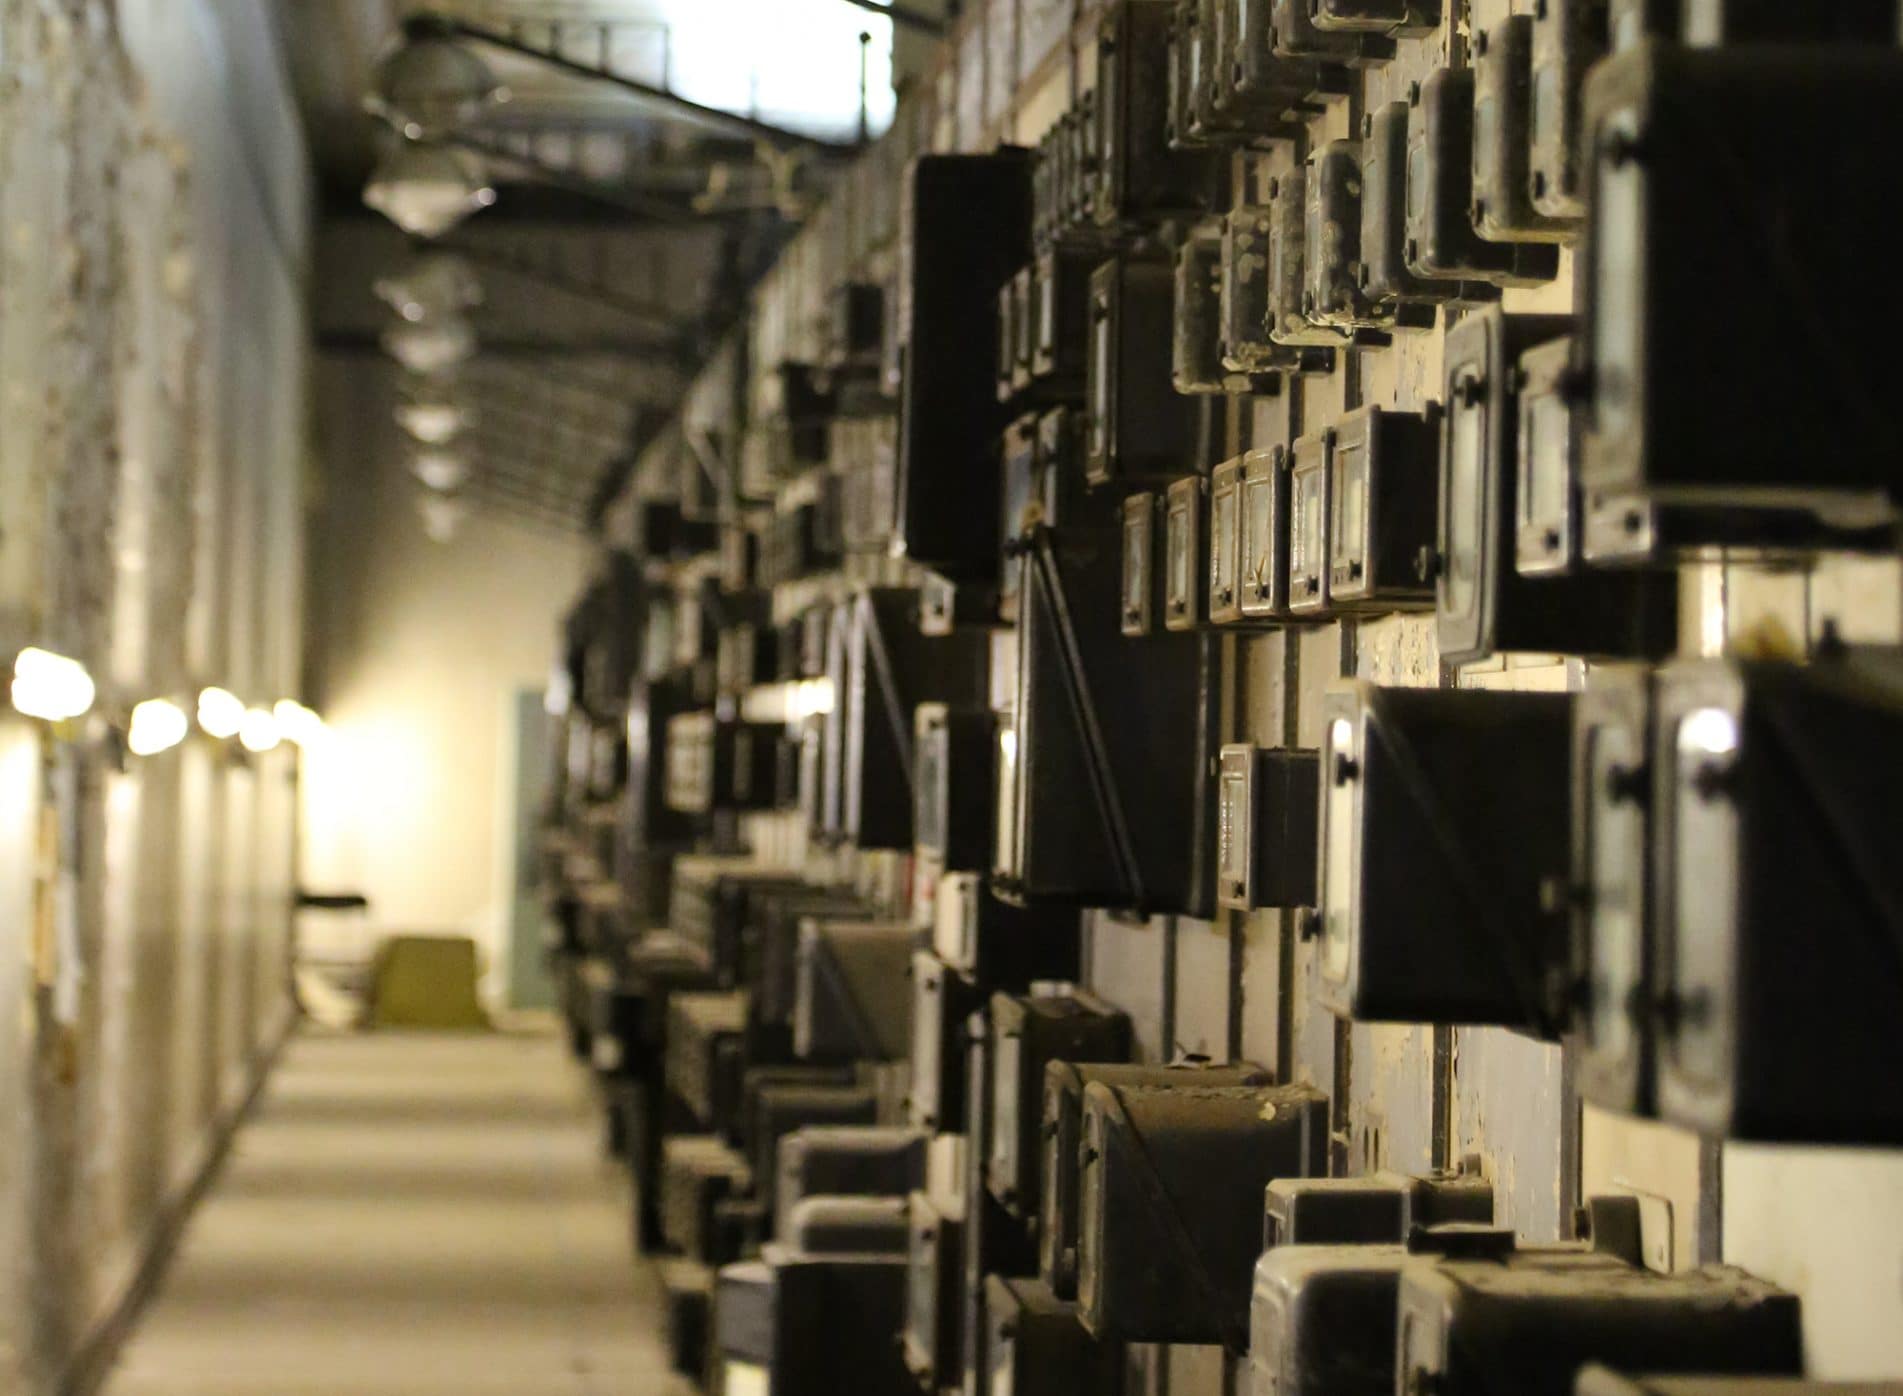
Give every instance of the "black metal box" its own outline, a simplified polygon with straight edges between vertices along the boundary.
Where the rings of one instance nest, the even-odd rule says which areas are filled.
[[[920,1389],[934,1394],[959,1383],[962,1351],[963,1289],[960,1278],[965,1217],[958,1196],[935,1197],[917,1190],[908,1197],[909,1233],[906,1287],[906,1319],[900,1335],[904,1363]]]
[[[1217,849],[1218,905],[1244,911],[1265,907],[1305,907],[1315,904],[1320,761],[1314,750],[1263,749],[1241,743],[1221,748]]]
[[[1139,483],[1174,477],[1192,462],[1197,437],[1194,401],[1176,392],[1170,381],[1174,318],[1174,269],[1168,261],[1124,255],[1102,262],[1091,275],[1085,435],[1085,476],[1092,483]]]
[[[1773,662],[1684,662],[1659,671],[1653,745],[1655,1011],[1658,1025],[1658,1106],[1663,1117],[1710,1134],[1775,1141],[1893,1145],[1903,1141],[1903,1087],[1892,1072],[1870,1070],[1872,1060],[1894,1060],[1898,1038],[1897,995],[1903,987],[1903,862],[1894,855],[1903,809],[1893,775],[1903,754],[1903,660],[1889,651],[1826,656],[1808,665]]]
[[[792,1039],[796,1056],[811,1061],[902,1060],[910,1046],[912,1001],[908,972],[915,934],[908,923],[885,921],[851,922],[810,918],[801,923]]]
[[[1903,149],[1850,134],[1893,129],[1903,120],[1903,53],[1892,47],[1839,45],[1824,64],[1816,47],[1762,44],[1708,50],[1647,43],[1600,63],[1586,84],[1586,119],[1593,197],[1577,285],[1581,321],[1579,357],[1588,389],[1581,477],[1587,496],[1647,495],[1657,502],[1810,510],[1840,529],[1893,524],[1897,516],[1896,417],[1888,374],[1889,328],[1903,313],[1903,283],[1876,276],[1853,298],[1837,292],[1844,269],[1878,266],[1894,244],[1894,192],[1903,178]],[[1761,286],[1745,305],[1726,300],[1722,287]],[[1739,171],[1749,171],[1748,213],[1740,215]],[[1793,452],[1790,442],[1829,441],[1828,450]],[[1779,7],[1794,16],[1816,7]]]
[[[1564,958],[1565,924],[1544,886],[1565,869],[1569,855],[1571,701],[1566,694],[1391,688],[1360,683],[1327,694],[1322,758],[1321,998],[1336,1014],[1380,1021],[1498,1024],[1546,1034],[1554,1030],[1550,981]]]
[[[1076,1298],[1081,1185],[1083,1091],[1090,1082],[1155,1086],[1181,1085],[1200,1089],[1239,1086],[1268,1086],[1273,1074],[1253,1063],[1214,1064],[1192,1061],[1172,1065],[1086,1064],[1057,1060],[1046,1064],[1042,1100],[1042,1151],[1038,1239],[1040,1275],[1060,1298]]]
[[[1520,1250],[1495,1259],[1417,1258],[1402,1269],[1399,1297],[1398,1373],[1452,1396],[1510,1389],[1528,1396],[1569,1396],[1579,1368],[1592,1360],[1644,1371],[1797,1375],[1804,1369],[1798,1297],[1733,1269],[1717,1267],[1667,1275],[1644,1270],[1603,1254],[1555,1247]]]
[[[979,1390],[989,1396],[1036,1396],[1040,1393],[1063,1393],[1076,1396],[1120,1396],[1124,1389],[1125,1354],[1121,1345],[1094,1340],[1082,1323],[1075,1303],[1057,1299],[1041,1281],[991,1276],[984,1279],[984,1334],[980,1357]]]
[[[1535,17],[1530,14],[1510,15],[1474,34],[1472,43],[1475,84],[1472,223],[1479,236],[1492,242],[1570,242],[1580,230],[1579,219],[1549,216],[1535,205],[1531,142],[1535,93]]]
[[[1438,404],[1422,415],[1369,406],[1356,409],[1336,420],[1328,468],[1328,605],[1337,610],[1382,612],[1432,608],[1434,599],[1431,570],[1427,565],[1434,543],[1440,433]]]
[[[909,1088],[905,1099],[909,1123],[930,1132],[955,1132],[965,1117],[965,1021],[982,1000],[978,990],[927,950],[913,951],[909,973],[913,998]]]
[[[1051,1061],[1124,1062],[1129,1056],[1132,1030],[1128,1015],[1085,991],[1069,986],[1053,986],[1025,994],[996,994],[990,999],[988,1061],[991,1080],[988,1146],[982,1165],[985,1186],[1010,1215],[1035,1223],[1041,1203],[1041,1102],[1046,1069]]]
[[[1440,475],[1437,574],[1438,641],[1443,663],[1461,664],[1502,652],[1523,651],[1614,657],[1638,657],[1670,653],[1677,644],[1678,597],[1675,579],[1588,572],[1555,577],[1522,577],[1517,569],[1518,495],[1518,362],[1527,349],[1563,335],[1570,324],[1565,317],[1511,315],[1491,306],[1465,316],[1447,335],[1444,356],[1446,395]]]
[[[1502,286],[1531,286],[1550,280],[1558,273],[1558,248],[1548,245],[1489,242],[1473,226],[1476,76],[1473,69],[1440,68],[1411,90],[1407,130],[1408,166],[1405,264],[1416,276],[1446,280],[1476,279]]]
[[[1174,1343],[1223,1343],[1238,1350],[1246,1346],[1251,1275],[1260,1237],[1235,1221],[1258,1207],[1267,1182],[1279,1177],[1320,1175],[1327,1170],[1328,1098],[1309,1086],[1137,1087],[1094,1081],[1083,1088],[1083,1147],[1078,1243],[1078,1300],[1084,1324],[1098,1338]]]
[[[1030,258],[1030,152],[1007,149],[988,155],[921,155],[912,162],[902,187],[898,280],[899,345],[903,364],[898,447],[898,543],[912,560],[955,578],[985,576],[995,565],[998,508],[995,477],[982,468],[1006,419],[995,389],[998,288]]]
[[[850,1196],[899,1198],[924,1185],[928,1134],[916,1128],[885,1126],[805,1126],[780,1138],[774,1210],[784,1240],[786,1223],[796,1204],[808,1198]]]

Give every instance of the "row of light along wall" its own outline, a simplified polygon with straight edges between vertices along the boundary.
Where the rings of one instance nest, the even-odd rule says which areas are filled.
[[[270,707],[251,706],[225,688],[207,687],[197,695],[195,716],[170,698],[156,697],[139,702],[131,709],[125,731],[126,749],[137,757],[155,756],[185,741],[195,720],[199,731],[216,740],[237,740],[248,752],[265,753],[287,741],[305,749],[321,737],[325,727],[319,714],[292,699],[280,700]],[[94,705],[97,686],[81,662],[37,647],[21,650],[14,660],[10,693],[12,705],[23,716],[52,723],[72,722],[86,715]]]

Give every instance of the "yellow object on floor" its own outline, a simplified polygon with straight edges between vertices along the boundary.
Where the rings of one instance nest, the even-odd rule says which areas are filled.
[[[372,982],[370,1023],[372,1027],[448,1030],[485,1030],[492,1026],[477,997],[478,959],[475,943],[467,938],[407,935],[389,938],[378,952]]]

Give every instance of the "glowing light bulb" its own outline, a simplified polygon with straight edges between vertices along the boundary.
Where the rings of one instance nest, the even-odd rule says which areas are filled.
[[[406,370],[423,375],[435,375],[467,362],[476,352],[476,336],[468,322],[459,316],[443,316],[414,322],[406,321],[386,330],[381,341],[385,350]]]
[[[126,745],[133,755],[143,757],[153,756],[179,745],[189,732],[189,718],[183,708],[169,700],[160,698],[141,701],[131,711]]]
[[[220,687],[208,687],[199,694],[197,702],[197,723],[201,730],[215,739],[226,740],[239,735],[246,715],[245,704],[234,694]]]
[[[272,714],[279,735],[301,748],[308,749],[322,740],[328,731],[320,714],[294,700],[282,699],[273,705]]]
[[[411,462],[411,471],[420,482],[428,488],[440,492],[452,492],[467,482],[470,473],[467,461],[454,451],[439,449],[417,451]]]
[[[75,660],[33,646],[20,651],[14,662],[11,695],[13,706],[25,716],[56,722],[78,718],[91,709],[96,693],[95,684],[85,667]]]
[[[414,236],[439,238],[478,210],[494,205],[498,195],[487,181],[481,161],[467,152],[432,146],[406,145],[388,154],[376,169],[364,193],[364,202]]]
[[[273,750],[280,744],[281,736],[271,710],[260,707],[248,709],[242,717],[239,730],[239,741],[246,750],[255,753],[263,753]]]

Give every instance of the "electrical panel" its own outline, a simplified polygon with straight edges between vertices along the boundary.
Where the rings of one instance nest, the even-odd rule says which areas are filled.
[[[663,1141],[660,1174],[660,1210],[663,1235],[671,1249],[704,1263],[718,1260],[710,1247],[715,1235],[712,1213],[717,1202],[745,1192],[751,1184],[751,1174],[745,1159],[712,1135],[677,1134]]]
[[[1474,85],[1473,226],[1482,238],[1498,242],[1570,242],[1578,233],[1578,219],[1550,217],[1535,202],[1532,163],[1533,108],[1535,103],[1535,17],[1531,14],[1510,15],[1473,36]]]
[[[780,730],[774,726],[723,719],[710,710],[676,714],[668,720],[666,739],[666,801],[669,809],[679,813],[707,816],[721,810],[766,808],[772,805],[776,788],[775,767]]]
[[[1336,1013],[1368,1020],[1496,1024],[1551,1032],[1550,980],[1563,955],[1565,925],[1543,895],[1543,885],[1567,866],[1572,700],[1564,694],[1385,688],[1362,683],[1331,693],[1326,702],[1321,781],[1321,995]]]
[[[908,973],[914,933],[905,922],[850,922],[808,919],[800,927],[797,992],[793,1018],[793,1046],[796,1056],[809,1061],[895,1060],[904,1058],[910,1045],[912,1000]]]
[[[955,1129],[965,1116],[965,1021],[981,1000],[980,992],[927,949],[912,952],[909,975],[913,996],[910,1083],[906,1103],[908,1120],[913,1126],[933,1132]]]
[[[1242,597],[1241,546],[1244,461],[1238,458],[1214,467],[1209,484],[1206,615],[1211,624],[1234,624],[1242,619]]]
[[[1361,144],[1339,139],[1322,145],[1310,156],[1305,177],[1304,287],[1302,301],[1305,316],[1315,323],[1343,330],[1433,329],[1437,315],[1432,306],[1368,294],[1362,248],[1364,221],[1364,173]]]
[[[1403,28],[1418,27],[1405,22],[1395,30],[1370,29],[1360,25],[1324,26],[1319,20],[1328,0],[1271,0],[1269,39],[1271,51],[1279,57],[1341,62],[1357,67],[1368,67],[1393,59],[1397,49],[1389,35]],[[1344,14],[1352,17],[1368,8],[1361,0],[1349,0],[1334,7],[1338,16]]]
[[[1206,531],[1207,481],[1201,475],[1185,477],[1171,483],[1165,495],[1164,514],[1163,621],[1165,630],[1194,630],[1203,623],[1205,612],[1205,559],[1204,536]]]
[[[1163,609],[1160,596],[1161,575],[1156,565],[1156,541],[1162,500],[1154,492],[1140,491],[1129,495],[1123,500],[1121,522],[1121,587],[1120,632],[1129,637],[1147,636],[1157,628],[1157,620]]]
[[[796,1252],[830,1254],[905,1254],[910,1223],[904,1197],[845,1195],[809,1196],[793,1204],[786,1216],[782,1244]]]
[[[1534,209],[1546,217],[1579,222],[1586,213],[1586,192],[1579,153],[1583,127],[1583,89],[1586,73],[1607,51],[1610,21],[1608,0],[1547,0],[1533,11],[1532,74],[1528,122],[1530,193]]]
[[[1327,522],[1328,559],[1327,604],[1337,611],[1385,612],[1433,608],[1433,582],[1426,562],[1434,543],[1432,522],[1437,502],[1440,414],[1436,403],[1421,415],[1369,406],[1350,411],[1337,421],[1328,453]]]
[[[1085,404],[1085,477],[1092,483],[1141,483],[1179,474],[1194,453],[1196,426],[1193,401],[1173,390],[1171,361],[1174,325],[1174,269],[1170,262],[1119,255],[1103,262],[1092,274],[1090,284],[1089,350]]]
[[[889,1126],[810,1126],[795,1131],[780,1139],[773,1211],[783,1229],[795,1206],[805,1199],[840,1196],[901,1198],[924,1184],[928,1135],[919,1129]]]
[[[979,468],[1005,423],[992,372],[998,342],[996,290],[1030,258],[1030,152],[1009,149],[990,155],[921,155],[907,170],[901,201],[898,306],[903,371],[898,444],[897,543],[912,560],[954,578],[982,578],[995,566],[998,509],[995,479]]]
[[[1129,1058],[1132,1030],[1128,1015],[1082,990],[1067,986],[1035,987],[1027,994],[994,994],[990,1002],[988,1061],[991,1082],[988,1149],[982,1163],[985,1186],[1008,1214],[1035,1223],[1041,1205],[1041,1102],[1046,1069],[1051,1061],[1119,1062]]]
[[[1175,262],[1175,315],[1172,361],[1172,385],[1177,393],[1187,395],[1233,394],[1251,390],[1272,394],[1280,384],[1275,378],[1255,379],[1225,363],[1222,309],[1223,223],[1215,220],[1194,230],[1183,241]]]
[[[1438,32],[1442,19],[1442,0],[1311,0],[1309,11],[1314,27],[1323,31],[1367,32],[1398,37],[1421,37]]]
[[[1103,11],[1097,34],[1097,57],[1095,221],[1104,228],[1136,230],[1151,219],[1197,209],[1220,192],[1221,167],[1202,153],[1170,149],[1165,128],[1169,91],[1169,4],[1150,0],[1113,0]]]
[[[1899,37],[1899,12],[1897,0],[1838,0],[1832,4],[1813,7],[1780,6],[1773,0],[1683,0],[1682,33],[1686,45],[1704,46],[1734,44],[1868,43],[1894,47]]]
[[[1358,281],[1361,292],[1374,304],[1394,303],[1397,315],[1408,313],[1407,307],[1432,307],[1442,303],[1476,304],[1499,298],[1500,289],[1483,281],[1445,280],[1417,273],[1412,246],[1410,190],[1414,183],[1415,149],[1411,136],[1412,109],[1408,101],[1395,101],[1382,104],[1364,116],[1362,132],[1362,216]],[[1419,158],[1422,181],[1428,173],[1428,156],[1423,127]],[[1421,197],[1426,198],[1427,186],[1420,182]]]
[[[1570,1396],[1578,1369],[1591,1360],[1645,1371],[1800,1375],[1804,1369],[1797,1297],[1737,1270],[1718,1267],[1660,1275],[1604,1253],[1572,1248],[1515,1248],[1509,1231],[1499,1254],[1443,1257],[1402,1267],[1399,1290],[1398,1369],[1451,1394],[1495,1390],[1503,1380],[1530,1396]]]
[[[1591,539],[1605,515],[1604,542],[1587,550],[1614,553],[1622,527],[1642,555],[1646,503],[1722,510],[1714,544],[1750,540],[1740,527],[1761,509],[1775,537],[1792,512],[1811,515],[1814,539],[1892,529],[1897,519],[1893,423],[1885,410],[1884,339],[1897,291],[1887,280],[1852,299],[1833,292],[1842,268],[1872,265],[1891,240],[1890,191],[1902,167],[1890,142],[1852,139],[1845,133],[1892,129],[1903,116],[1903,55],[1892,46],[1833,48],[1827,68],[1803,45],[1695,49],[1655,43],[1616,54],[1594,70],[1585,89],[1592,198],[1577,286],[1581,369],[1586,395],[1580,475]],[[1732,312],[1714,309],[1696,288],[1740,282],[1763,283],[1763,292]],[[1747,217],[1740,218],[1735,172],[1744,160],[1752,172]],[[1789,441],[1830,440],[1829,451],[1792,453]]]
[[[1247,911],[1267,906],[1306,907],[1315,903],[1320,758],[1313,750],[1264,749],[1234,743],[1221,748],[1217,837],[1218,904],[1226,908]]]
[[[841,833],[860,848],[912,848],[914,841],[913,815],[916,801],[913,779],[914,708],[922,700],[949,700],[975,704],[984,700],[988,657],[982,633],[958,633],[948,636],[924,636],[916,623],[919,593],[907,588],[867,588],[854,598],[847,648],[847,678],[835,701],[844,719]]]
[[[940,871],[982,871],[989,867],[995,795],[992,753],[997,731],[996,714],[988,707],[922,703],[914,709],[914,785],[917,804],[914,819],[915,859]]]
[[[699,1122],[719,1132],[738,1114],[742,1063],[736,1050],[747,1031],[749,1018],[745,991],[676,994],[669,1000],[665,1059],[668,1088]]]
[[[1121,1345],[1094,1340],[1082,1323],[1075,1303],[1057,1299],[1040,1280],[991,1275],[984,1280],[984,1336],[980,1372],[991,1396],[1010,1396],[1014,1393],[1053,1392],[1075,1393],[1079,1396],[1121,1396],[1125,1386],[1124,1353]]]
[[[1807,666],[1767,661],[1686,661],[1658,671],[1652,753],[1654,992],[1660,1115],[1710,1134],[1777,1141],[1893,1145],[1903,1141],[1903,1095],[1886,1074],[1867,1070],[1871,1051],[1894,1036],[1894,999],[1903,966],[1903,880],[1889,851],[1897,801],[1885,773],[1903,748],[1903,663],[1889,651],[1824,657]]]
[[[1238,564],[1241,579],[1239,612],[1251,620],[1280,620],[1293,617],[1289,589],[1289,454],[1286,447],[1280,445],[1241,456],[1240,538]]]
[[[1097,1080],[1083,1087],[1077,1281],[1081,1317],[1093,1336],[1131,1341],[1246,1345],[1250,1271],[1259,1238],[1235,1219],[1258,1206],[1264,1188],[1273,1178],[1324,1174],[1328,1153],[1328,1098],[1308,1086],[1140,1087]]]
[[[1316,620],[1328,614],[1331,570],[1329,550],[1329,488],[1332,481],[1331,463],[1335,434],[1326,430],[1297,439],[1289,450],[1288,562],[1289,610],[1294,617]]]
[[[1198,1090],[1243,1086],[1264,1087],[1273,1083],[1272,1073],[1254,1063],[1152,1065],[1083,1063],[1055,1060],[1046,1064],[1042,1097],[1042,1151],[1038,1236],[1040,1276],[1060,1299],[1077,1298],[1078,1242],[1081,1211],[1081,1153],[1083,1146],[1083,1092],[1093,1082],[1150,1087],[1177,1085]]]
[[[1493,306],[1467,315],[1448,333],[1444,357],[1445,401],[1439,501],[1439,548],[1435,561],[1439,648],[1444,663],[1461,664],[1503,652],[1524,651],[1638,658],[1670,653],[1677,643],[1677,593],[1671,580],[1597,572],[1526,578],[1517,569],[1519,412],[1517,367],[1525,350],[1563,335],[1570,324],[1564,317],[1509,314]]]
[[[1651,671],[1641,666],[1597,666],[1576,701],[1572,762],[1572,861],[1566,901],[1572,926],[1571,977],[1567,994],[1572,1015],[1570,1040],[1581,1097],[1601,1107],[1641,1114],[1652,1111],[1652,973],[1649,928],[1652,904],[1650,843],[1652,792]]]
[[[850,1082],[828,1082],[755,1076],[749,1079],[743,1101],[747,1155],[753,1175],[762,1180],[778,1178],[781,1143],[797,1131],[816,1126],[850,1125],[869,1126],[875,1122],[880,1104],[876,1090],[868,1086]]]
[[[1492,1183],[1477,1175],[1444,1174],[1421,1177],[1385,1171],[1355,1177],[1275,1179],[1265,1190],[1263,1248],[1403,1243],[1418,1228],[1470,1224],[1490,1226],[1494,1219],[1495,1198]]]
[[[909,1396],[914,1389],[896,1346],[890,1339],[903,1319],[905,1261],[903,1255],[813,1254],[770,1246],[759,1259],[723,1268],[719,1273],[714,1307],[719,1389],[729,1396],[741,1396],[749,1390],[769,1390],[777,1396],[829,1396],[845,1390],[868,1396]],[[824,1331],[828,1341],[812,1342],[812,1335]]]
[[[1026,557],[1020,620],[1016,628],[1016,689],[1013,725],[999,727],[999,809],[993,887],[1008,900],[1205,915],[1213,908],[1213,877],[1207,831],[1214,814],[1215,645],[1210,634],[1161,634],[1132,643],[1120,634],[1117,534],[1091,530],[1047,537]]]
[[[932,949],[946,964],[976,984],[988,985],[1028,984],[1040,980],[1066,981],[1075,977],[1079,965],[1080,921],[1077,909],[1058,905],[1013,906],[992,895],[981,874],[956,872],[941,879],[931,924]]]
[[[906,1314],[901,1343],[904,1362],[920,1389],[933,1393],[958,1384],[963,1310],[959,1273],[965,1218],[952,1197],[939,1197],[917,1190],[908,1197],[909,1242],[907,1255]]]
[[[1224,367],[1234,372],[1256,376],[1278,373],[1312,374],[1332,372],[1336,364],[1335,341],[1322,345],[1288,345],[1271,338],[1270,325],[1275,286],[1271,279],[1271,250],[1274,237],[1274,210],[1266,205],[1244,205],[1229,212],[1223,220],[1218,302],[1220,348]]]
[[[1473,69],[1441,68],[1430,75],[1410,92],[1407,135],[1406,265],[1418,277],[1445,280],[1481,280],[1501,286],[1534,286],[1550,280],[1558,274],[1558,249],[1550,245],[1492,242],[1477,233],[1474,220],[1475,176],[1476,75]]]

